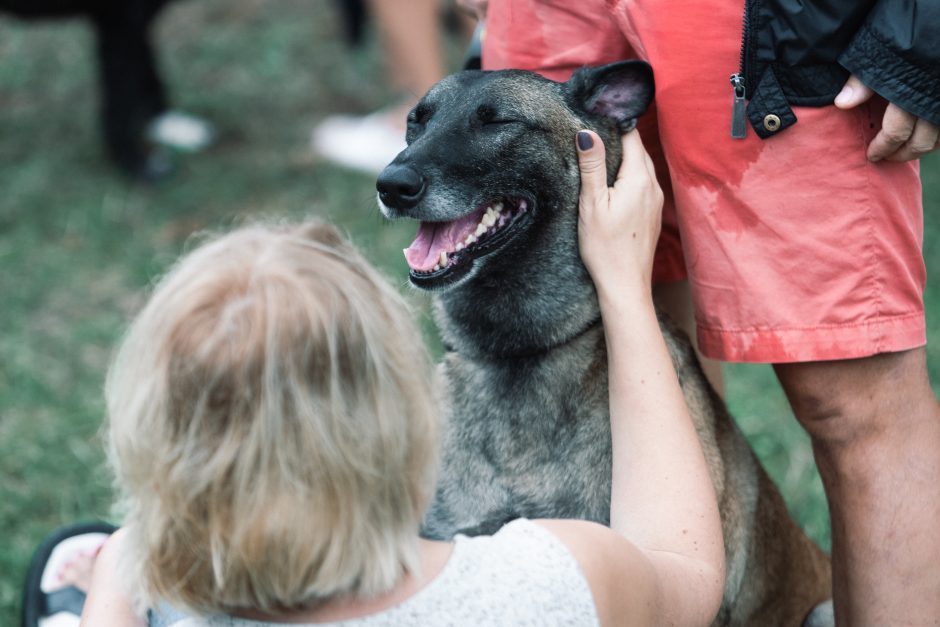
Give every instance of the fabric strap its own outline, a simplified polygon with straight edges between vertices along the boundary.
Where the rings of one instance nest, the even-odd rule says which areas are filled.
[[[49,616],[61,612],[67,612],[77,616],[81,616],[86,596],[86,594],[75,586],[70,586],[48,593],[44,594],[42,616]]]

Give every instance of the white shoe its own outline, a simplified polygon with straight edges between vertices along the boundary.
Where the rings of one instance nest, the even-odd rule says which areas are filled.
[[[148,137],[152,142],[183,152],[198,152],[208,147],[215,140],[215,129],[210,123],[200,118],[178,111],[171,110],[160,115],[151,122],[148,129]]]
[[[312,131],[311,144],[314,153],[338,164],[372,174],[378,174],[406,147],[404,126],[400,128],[393,123],[394,113],[386,109],[364,116],[335,115],[326,118]]]

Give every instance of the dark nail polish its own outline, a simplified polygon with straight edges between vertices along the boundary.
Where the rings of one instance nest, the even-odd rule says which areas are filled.
[[[588,150],[593,147],[594,142],[591,136],[588,132],[584,131],[579,131],[577,134],[577,144],[579,149],[583,151]]]

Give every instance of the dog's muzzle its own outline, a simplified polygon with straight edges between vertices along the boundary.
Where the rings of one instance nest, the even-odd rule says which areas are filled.
[[[376,184],[380,201],[389,208],[399,210],[406,210],[415,207],[423,196],[427,188],[425,178],[418,172],[409,166],[392,163],[379,174]]]

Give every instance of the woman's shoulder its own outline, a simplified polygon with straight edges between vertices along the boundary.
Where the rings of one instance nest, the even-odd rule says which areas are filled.
[[[569,529],[575,533],[584,525],[590,524],[583,521],[530,520],[522,518],[508,523],[492,536],[481,536],[470,538],[461,535],[456,538],[456,545],[464,555],[473,557],[462,560],[476,568],[505,569],[507,577],[527,576],[529,571],[544,571],[550,566],[549,573],[556,577],[583,581],[584,577],[577,558],[565,539],[570,533]]]
[[[545,519],[529,522],[543,534],[551,536],[562,546],[575,562],[590,590],[600,624],[643,625],[652,624],[658,608],[657,577],[652,563],[645,553],[621,534],[602,524],[580,520]]]
[[[423,588],[400,604],[382,612],[342,622],[342,626],[379,627],[408,624],[539,626],[563,625],[596,626],[600,624],[592,590],[576,554],[568,548],[562,534],[556,534],[554,522],[566,523],[574,521],[534,521],[519,519],[506,525],[492,536],[456,536],[453,552],[440,573]],[[270,624],[226,617],[213,617],[179,622],[172,620],[161,624],[177,627],[267,627]]]
[[[443,574],[452,578],[452,584],[462,598],[478,598],[491,608],[505,612],[506,624],[599,625],[591,589],[575,557],[560,538],[543,525],[527,519],[518,519],[507,524],[492,536],[467,537],[458,535],[451,566]],[[547,616],[557,620],[545,623]]]

